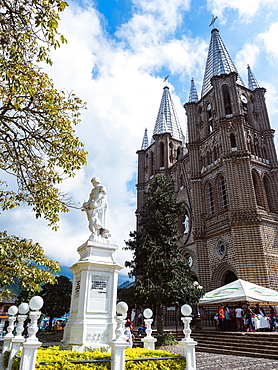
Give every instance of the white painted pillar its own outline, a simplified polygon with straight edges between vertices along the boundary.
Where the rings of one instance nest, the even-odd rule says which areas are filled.
[[[126,321],[125,319],[128,308],[127,304],[124,302],[119,302],[116,307],[116,311],[121,316],[115,316],[115,320],[117,324],[116,331],[115,329],[116,338],[112,341],[108,343],[110,345],[112,358],[111,365],[111,370],[125,370],[125,349],[129,344],[124,337],[124,328]]]
[[[197,344],[197,342],[193,340],[190,336],[191,332],[190,325],[190,323],[193,318],[188,316],[192,313],[192,308],[188,305],[183,305],[181,308],[182,315],[186,316],[181,318],[184,324],[184,328],[183,332],[185,336],[179,343],[181,345],[182,349],[182,355],[187,358],[186,359],[186,365],[185,370],[196,370],[196,362],[195,347]]]
[[[35,369],[37,350],[41,343],[36,336],[37,330],[38,332],[38,327],[37,322],[41,314],[39,310],[43,304],[43,300],[40,296],[35,296],[30,300],[29,305],[32,311],[30,311],[29,315],[31,320],[30,325],[28,328],[28,337],[23,344],[22,354],[20,364],[20,370],[33,370]]]
[[[24,329],[24,321],[26,320],[27,316],[28,315],[18,315],[18,324],[16,329],[17,333],[13,339],[12,337],[11,346],[11,351],[9,359],[8,368],[8,370],[12,369],[11,368],[14,357],[20,349],[25,339],[22,335],[22,333]]]
[[[146,325],[146,337],[142,338],[141,341],[143,342],[144,348],[151,350],[154,350],[155,348],[155,344],[157,340],[156,338],[155,338],[151,335],[152,333],[151,325],[153,321],[151,318],[153,314],[152,310],[150,309],[145,309],[143,313],[145,319],[144,321]]]

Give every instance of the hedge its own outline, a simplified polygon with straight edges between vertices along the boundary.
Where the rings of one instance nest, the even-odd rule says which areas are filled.
[[[89,352],[81,352],[64,350],[60,350],[56,345],[55,347],[41,348],[38,349],[37,357],[37,361],[61,361],[61,363],[48,363],[44,364],[36,363],[36,370],[84,370],[88,369],[95,370],[110,370],[111,366],[110,362],[85,364],[73,364],[68,361],[78,360],[78,361],[111,359],[111,353],[97,351]],[[175,360],[154,360],[138,362],[134,361],[130,361],[126,362],[125,367],[126,370],[145,370],[143,369],[152,370],[185,370],[186,359],[177,359]],[[125,353],[126,355],[126,359],[144,358],[167,357],[179,357],[179,355],[160,350],[149,350],[141,348],[127,348]],[[19,359],[15,359],[11,370],[19,370]]]

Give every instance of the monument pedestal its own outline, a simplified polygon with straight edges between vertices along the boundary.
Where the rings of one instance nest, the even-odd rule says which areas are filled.
[[[118,247],[117,245],[111,244],[102,237],[101,241],[89,240],[78,248],[80,256],[80,260],[71,267],[74,277],[70,313],[70,317],[64,331],[64,336],[61,342],[61,347],[79,351],[83,351],[90,348],[108,347],[108,342],[112,341],[114,336],[115,323],[114,318],[116,314],[116,306],[118,274],[122,268],[116,260],[114,254]]]

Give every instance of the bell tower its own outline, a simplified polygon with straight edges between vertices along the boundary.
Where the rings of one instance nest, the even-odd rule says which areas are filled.
[[[179,124],[168,87],[164,87],[163,94],[152,138],[150,144],[145,131],[141,150],[137,151],[138,161],[137,205],[139,211],[144,203],[144,195],[150,180],[155,173],[162,172],[171,178],[174,184],[177,200],[184,200],[187,210],[183,224],[179,231],[183,234],[180,245],[188,259],[191,267],[192,279],[197,280],[208,291],[237,279],[243,279],[269,288],[278,289],[278,202],[277,194],[278,186],[278,165],[274,139],[274,131],[271,127],[265,101],[265,89],[259,85],[250,67],[247,68],[248,86],[244,84],[220,36],[218,29],[214,28],[211,32],[211,37],[200,98],[192,78],[188,102],[184,105],[187,118],[187,140],[186,144]]]
[[[200,101],[191,93],[185,107],[188,120],[188,148],[191,171],[191,178],[193,213],[193,235],[197,257],[197,266],[199,280],[206,290],[220,286],[238,278],[272,288],[278,289],[278,281],[275,271],[278,266],[277,240],[278,232],[277,200],[274,195],[277,191],[277,159],[273,136],[274,132],[270,126],[264,95],[266,89],[260,88],[249,66],[248,67],[248,89],[243,83],[226,49],[217,29],[213,29],[210,44]]]

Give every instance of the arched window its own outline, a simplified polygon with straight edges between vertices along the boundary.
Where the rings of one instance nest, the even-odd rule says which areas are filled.
[[[229,89],[227,85],[223,85],[222,87],[223,97],[224,102],[225,114],[228,115],[232,114],[232,110],[230,96]]]
[[[222,175],[219,177],[219,181],[220,199],[220,203],[221,207],[223,210],[227,210],[228,208],[228,197],[226,185],[226,181],[224,177]]]
[[[224,279],[224,285],[225,285],[237,280],[238,279],[234,272],[230,271],[227,271],[227,272]]]
[[[176,160],[178,160],[180,156],[181,152],[181,148],[179,146],[177,149],[177,155]]]
[[[256,199],[257,205],[263,207],[264,207],[264,203],[261,190],[261,186],[259,174],[254,170],[252,170],[252,177],[253,183]]]
[[[151,157],[150,159],[151,163],[150,165],[151,175],[155,174],[154,173],[154,154],[155,153],[151,152]]]
[[[212,111],[211,106],[212,105],[208,104],[206,109],[207,111],[208,127],[208,133],[212,132],[213,130],[212,115]]]
[[[162,142],[160,142],[160,167],[164,167],[164,143]]]
[[[212,183],[208,183],[207,188],[207,199],[208,209],[208,213],[209,215],[213,215],[214,213],[214,199],[213,188],[211,184]]]
[[[231,133],[230,135],[230,139],[232,151],[234,148],[234,151],[237,147],[236,143],[236,139],[234,133]]]
[[[216,146],[214,146],[213,151],[213,159],[215,162],[218,158],[218,151]]]
[[[265,193],[266,193],[269,210],[272,212],[276,212],[275,205],[273,198],[273,194],[272,190],[271,181],[270,179],[266,174],[263,179],[263,181],[265,189]]]
[[[245,95],[242,94],[241,96],[241,100],[243,112],[246,124],[248,121],[248,109],[247,105],[248,101]]]
[[[149,163],[148,152],[145,157],[145,172],[148,172],[148,167]]]
[[[169,144],[169,159],[170,163],[173,163],[173,144],[171,141]]]

